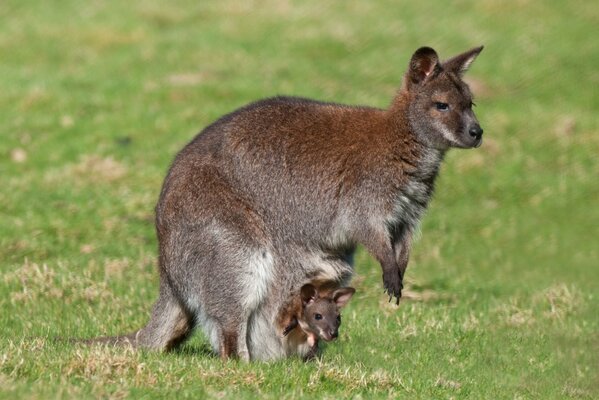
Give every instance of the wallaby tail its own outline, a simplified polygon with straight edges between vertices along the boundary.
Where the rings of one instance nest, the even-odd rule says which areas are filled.
[[[113,336],[107,337],[109,336],[83,339],[85,338],[75,338],[53,337],[44,338],[49,342],[54,343],[61,343],[89,345],[99,344],[111,347],[130,347],[135,348],[139,347],[138,338],[139,331],[138,331],[125,335]],[[39,339],[37,338],[26,338],[29,339]]]
[[[138,347],[138,341],[137,339],[139,331],[137,331],[132,333],[124,335],[114,336],[108,336],[85,339],[74,339],[72,338],[67,340],[69,343],[78,344],[76,343],[88,345],[100,344],[108,346],[112,346],[117,347],[126,346],[135,348]]]
[[[158,300],[155,304],[150,320],[147,325],[139,330],[129,334],[116,336],[99,337],[86,339],[55,339],[58,341],[64,341],[74,344],[83,344],[87,345],[100,344],[110,346],[140,348],[161,351],[169,351],[177,347],[190,337],[193,327],[193,318],[184,310],[176,299],[172,297],[170,290],[161,290],[161,294]]]

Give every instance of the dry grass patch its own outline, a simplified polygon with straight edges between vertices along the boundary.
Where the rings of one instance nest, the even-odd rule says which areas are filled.
[[[236,362],[234,361],[223,366],[221,365],[214,368],[208,368],[200,366],[197,369],[197,378],[204,382],[210,382],[217,383],[226,381],[231,385],[236,385],[258,389],[265,381],[265,377],[262,371],[256,370],[240,370]]]
[[[402,300],[412,301],[419,302],[427,302],[446,301],[450,302],[456,299],[454,296],[448,293],[441,293],[437,291],[429,289],[417,290],[412,290],[407,284],[406,287],[402,292]]]
[[[80,43],[99,51],[109,50],[116,47],[127,45],[137,44],[143,41],[146,37],[145,31],[139,28],[132,31],[119,31],[105,27],[97,27],[84,32],[76,32],[73,36],[79,37]]]
[[[460,382],[439,376],[435,382],[435,386],[454,390],[458,390],[463,386]]]
[[[548,288],[534,298],[535,302],[539,303],[545,307],[544,316],[545,316],[551,319],[563,320],[568,315],[576,311],[583,301],[582,295],[576,287],[563,284],[558,284]]]
[[[0,373],[0,387],[2,391],[8,391],[6,392],[14,391],[16,387],[16,385],[13,379],[3,373]],[[0,366],[2,361],[0,359]]]
[[[492,313],[498,316],[501,321],[505,324],[513,327],[530,326],[534,324],[536,320],[532,309],[521,305],[519,300],[515,298],[512,298],[507,301],[499,305],[492,310]]]
[[[111,157],[103,157],[93,154],[82,155],[77,163],[73,164],[69,164],[60,168],[48,170],[44,177],[45,182],[49,184],[55,184],[60,183],[64,184],[65,180],[81,185],[103,183],[112,183],[117,181],[126,176],[128,169],[124,164]]]
[[[198,71],[194,72],[187,72],[177,73],[169,75],[166,79],[169,84],[173,86],[197,86],[213,78],[212,74],[210,72],[202,71]]]
[[[21,338],[18,343],[13,340],[8,340],[6,347],[3,348],[3,352],[0,356],[0,369],[3,374],[8,374],[9,379],[20,376],[22,371],[26,368],[28,359],[31,358],[31,354],[40,354],[46,349],[46,340],[42,338],[24,339]]]
[[[335,382],[343,387],[346,393],[350,393],[355,391],[374,388],[378,391],[396,389],[400,389],[403,391],[409,391],[409,388],[397,373],[386,370],[379,369],[369,373],[363,371],[363,366],[349,367],[341,367],[336,364],[326,363],[318,361],[318,368],[309,377],[308,388],[317,389],[326,380]]]
[[[21,148],[15,148],[10,151],[10,157],[12,161],[19,164],[23,163],[27,160],[28,156],[27,151]]]
[[[65,364],[61,372],[68,377],[77,377],[94,380],[99,380],[104,383],[116,383],[121,382],[126,379],[135,382],[136,385],[145,385],[149,386],[154,385],[158,382],[158,377],[155,370],[147,368],[146,364],[139,361],[139,354],[135,352],[132,348],[124,347],[120,347],[117,349],[112,349],[102,346],[92,346],[88,348],[76,350],[75,352]]]
[[[105,182],[112,182],[121,178],[126,174],[127,170],[126,166],[111,157],[100,157],[102,156],[91,154],[93,155],[83,155],[78,163],[74,165],[72,171],[76,177],[81,177],[92,178],[93,182],[99,179]]]
[[[106,282],[99,282],[90,278],[89,274],[77,275],[71,273],[63,266],[57,270],[45,264],[40,265],[26,260],[25,264],[13,271],[6,273],[3,278],[5,283],[14,287],[10,292],[11,303],[34,302],[44,299],[60,299],[66,303],[77,301],[93,302],[97,301],[104,302],[114,301],[114,296],[108,289]]]
[[[583,302],[583,297],[580,292],[576,287],[563,284],[556,284],[535,294],[528,298],[524,298],[517,296],[510,298],[505,302],[492,309],[492,313],[498,315],[500,319],[508,325],[516,327],[523,326],[531,326],[541,320],[549,320],[564,321],[566,317],[576,312]]]

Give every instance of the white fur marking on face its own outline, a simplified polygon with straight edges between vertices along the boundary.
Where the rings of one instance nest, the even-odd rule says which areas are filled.
[[[318,328],[318,336],[319,338],[323,338],[323,340],[326,336],[326,333],[324,332],[322,328]]]
[[[437,120],[435,120],[434,123],[435,128],[442,133],[443,137],[450,142],[459,146],[460,144],[461,143],[457,142],[453,134],[444,124]]]

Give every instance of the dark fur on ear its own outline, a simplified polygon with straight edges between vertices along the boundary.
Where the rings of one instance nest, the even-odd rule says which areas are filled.
[[[472,63],[476,58],[483,48],[483,46],[479,46],[451,58],[452,59],[447,60],[442,63],[443,69],[453,72],[457,74],[461,77],[469,68]]]
[[[429,47],[420,47],[413,55],[410,61],[408,75],[409,82],[416,85],[420,84],[428,77],[440,71],[439,59],[435,50]]]
[[[318,291],[317,291],[316,287],[311,284],[307,284],[303,285],[300,291],[302,302],[304,306],[309,303],[317,299],[318,295]]]

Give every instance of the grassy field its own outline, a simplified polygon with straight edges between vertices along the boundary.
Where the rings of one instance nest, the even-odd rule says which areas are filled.
[[[1,1],[0,12],[0,398],[236,398],[599,399],[599,73],[599,6],[594,1],[504,1],[488,0],[447,2],[193,1]],[[340,340],[326,347],[320,360],[308,363],[293,359],[272,363],[223,363],[209,353],[205,339],[198,333],[181,351],[165,355],[119,349],[88,348],[51,340],[56,337],[85,337],[130,332],[144,325],[157,294],[156,253],[153,212],[163,178],[173,155],[203,127],[221,115],[255,99],[281,94],[386,107],[398,86],[412,52],[427,44],[446,57],[480,44],[487,46],[468,73],[486,139],[481,149],[449,153],[407,273],[408,289],[399,308],[386,302],[379,265],[360,248],[353,283],[358,292],[345,311]]]

